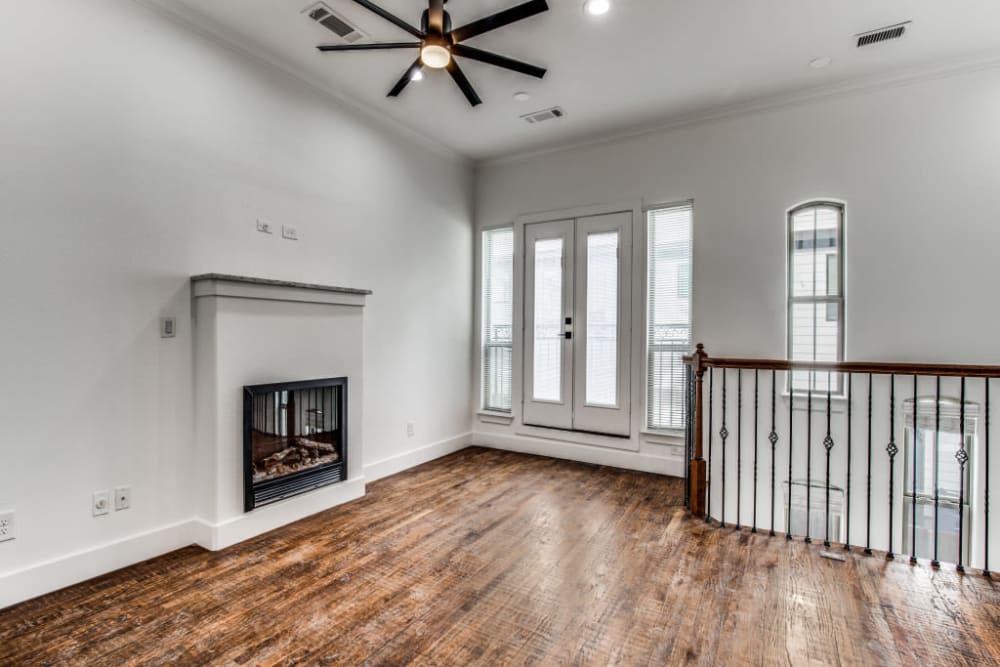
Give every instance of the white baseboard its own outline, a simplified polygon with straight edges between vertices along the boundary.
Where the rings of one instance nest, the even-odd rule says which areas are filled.
[[[101,575],[190,545],[194,542],[194,521],[185,520],[146,531],[48,560],[16,570],[0,574],[0,609]]]
[[[191,534],[193,542],[209,550],[216,551],[358,498],[364,496],[366,477],[359,477],[315,490],[309,493],[284,500],[214,524],[200,517],[193,518]]]
[[[365,465],[364,470],[365,476],[368,481],[374,481],[397,473],[463,449],[471,444],[472,435],[471,431],[456,436],[414,449]]]
[[[471,444],[480,446],[607,466],[680,477],[684,477],[684,462],[682,458],[656,456],[645,453],[611,449],[561,441],[536,438],[520,435],[511,435],[495,433],[477,432],[472,434]]]

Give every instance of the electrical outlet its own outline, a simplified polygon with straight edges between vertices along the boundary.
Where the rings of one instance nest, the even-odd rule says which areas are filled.
[[[111,505],[111,492],[107,490],[102,491],[93,492],[92,503],[92,511],[94,517],[99,516],[106,515],[109,513]]]
[[[283,225],[282,230],[282,234],[283,238],[290,240],[298,240],[298,235],[297,228],[292,226],[287,225]]]
[[[16,536],[15,531],[14,510],[0,512],[0,542],[2,542],[15,539]]]
[[[407,437],[415,437],[415,423],[411,421],[412,422],[407,422]]]
[[[269,234],[273,234],[273,227],[271,222],[263,218],[258,218],[256,224],[257,231],[262,233]]]
[[[130,505],[131,488],[126,486],[125,486],[115,488],[114,505],[116,511],[119,511],[129,509]]]

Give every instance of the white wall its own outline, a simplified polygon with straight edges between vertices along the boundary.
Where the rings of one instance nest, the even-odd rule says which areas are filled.
[[[365,463],[372,464],[469,431],[471,292],[471,175],[467,165],[343,108],[291,77],[208,40],[130,0],[57,0],[49,3],[7,3],[0,16],[0,297],[0,508],[17,510],[18,539],[0,545],[0,575],[185,520],[193,514],[189,485],[192,454],[192,365],[189,275],[212,271],[373,288],[366,310]],[[91,492],[131,484],[133,509],[97,519],[90,517]],[[299,227],[298,243],[255,232],[257,216]],[[159,316],[178,317],[178,338],[161,340],[156,332]],[[406,438],[408,420],[416,421],[416,437]]]
[[[846,348],[850,360],[1000,363],[1000,312],[996,307],[996,250],[1000,243],[1000,69],[993,68],[834,97],[587,146],[479,166],[475,215],[478,227],[499,226],[527,213],[619,201],[649,204],[694,199],[693,313],[694,340],[704,342],[710,355],[785,357],[786,210],[802,201],[822,197],[846,200],[847,287]],[[612,457],[606,449],[518,439],[517,417],[510,427],[477,420],[475,441],[589,459]],[[634,447],[641,462],[663,453],[634,435]],[[618,457],[619,465],[634,465],[638,460]],[[877,447],[883,459],[887,434]],[[632,372],[641,368],[641,350]]]

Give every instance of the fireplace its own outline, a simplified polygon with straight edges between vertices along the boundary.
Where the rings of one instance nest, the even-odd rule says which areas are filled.
[[[347,479],[347,427],[346,423],[347,377],[249,386],[244,386],[244,505],[245,511]]]

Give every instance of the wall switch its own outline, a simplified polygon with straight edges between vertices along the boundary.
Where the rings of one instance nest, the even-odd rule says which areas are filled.
[[[114,493],[114,506],[116,511],[129,509],[130,505],[130,499],[131,491],[130,487],[125,486],[121,487],[116,487]]]
[[[162,317],[160,320],[160,332],[161,338],[172,338],[176,336],[176,317]]]
[[[258,218],[256,224],[257,231],[262,233],[271,234],[273,233],[273,226],[271,222],[263,218]]]
[[[16,536],[15,531],[14,511],[12,510],[0,512],[0,542],[2,542],[15,539]]]
[[[282,230],[282,234],[283,238],[290,240],[298,240],[298,235],[297,228],[292,226],[287,225],[283,225]]]
[[[93,492],[92,503],[92,512],[94,517],[105,515],[109,513],[111,505],[111,492],[106,490],[102,491]]]
[[[412,422],[407,422],[406,428],[408,437],[415,437],[415,423],[411,421]]]

